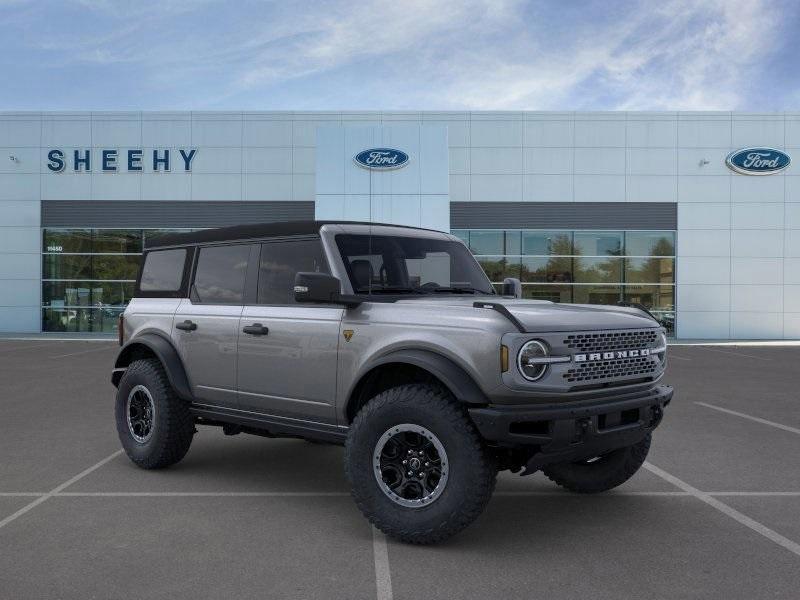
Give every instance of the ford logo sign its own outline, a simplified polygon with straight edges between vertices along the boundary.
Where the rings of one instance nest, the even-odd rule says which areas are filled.
[[[381,170],[397,169],[405,165],[409,161],[409,156],[404,152],[396,149],[388,148],[373,148],[364,150],[355,155],[354,160],[357,164],[365,168]]]
[[[727,166],[734,171],[742,174],[753,175],[767,175],[779,172],[787,168],[790,164],[791,160],[789,156],[783,152],[772,148],[745,148],[733,152],[727,156],[726,161]]]

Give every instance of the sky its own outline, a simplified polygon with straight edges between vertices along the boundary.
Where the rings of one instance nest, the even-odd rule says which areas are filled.
[[[502,0],[415,0],[264,2],[249,1],[173,0],[0,0],[0,110],[730,110],[763,111],[800,110],[800,3],[793,0],[530,1]]]

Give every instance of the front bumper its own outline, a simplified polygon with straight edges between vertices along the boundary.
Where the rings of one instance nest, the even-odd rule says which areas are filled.
[[[659,424],[663,415],[663,408],[672,400],[673,392],[672,386],[658,385],[643,392],[636,392],[597,401],[569,402],[545,405],[502,406],[498,405],[469,409],[469,414],[484,439],[505,447],[526,447],[532,451],[532,456],[527,462],[525,474],[531,473],[548,464],[591,458],[618,448],[634,444],[641,440]]]

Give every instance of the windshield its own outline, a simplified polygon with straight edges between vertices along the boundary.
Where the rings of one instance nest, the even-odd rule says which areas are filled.
[[[477,262],[466,247],[461,242],[415,237],[340,234],[336,236],[336,241],[355,293],[430,294],[446,293],[457,294],[495,294],[494,289]]]

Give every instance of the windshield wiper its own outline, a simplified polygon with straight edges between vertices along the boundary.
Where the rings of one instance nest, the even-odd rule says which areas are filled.
[[[405,286],[389,286],[371,287],[365,286],[354,289],[356,294],[380,294],[384,293],[389,294],[400,294],[405,293],[422,294],[426,294],[426,292],[418,288],[414,288]]]

